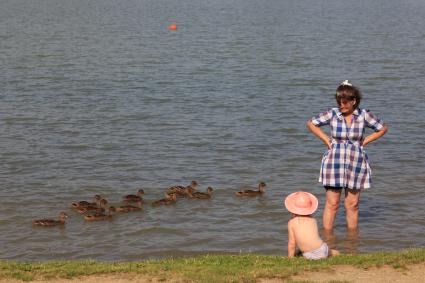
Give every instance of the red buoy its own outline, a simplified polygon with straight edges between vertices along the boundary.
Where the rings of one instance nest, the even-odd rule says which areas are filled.
[[[177,26],[174,22],[172,25],[171,23],[168,27],[169,30],[177,30]]]

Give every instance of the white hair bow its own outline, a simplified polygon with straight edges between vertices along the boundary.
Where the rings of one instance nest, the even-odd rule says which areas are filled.
[[[344,80],[340,85],[345,86],[352,86],[352,85],[348,80]]]

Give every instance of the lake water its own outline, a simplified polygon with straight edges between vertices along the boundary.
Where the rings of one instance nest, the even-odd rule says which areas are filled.
[[[364,97],[361,107],[370,109],[389,125],[389,134],[367,147],[373,173],[373,188],[362,193],[359,235],[346,234],[343,207],[338,215],[334,236],[325,238],[343,252],[365,252],[425,246],[425,149],[424,130],[425,122],[425,0],[299,0],[217,0],[213,1],[183,0],[90,0],[2,0],[0,6],[0,258],[26,260],[67,259],[134,260],[216,253],[251,253],[285,255],[287,239],[286,223],[290,217],[281,202],[291,191],[308,190],[319,197],[319,209],[316,215],[320,224],[325,192],[317,180],[324,145],[306,129],[305,123],[311,116],[336,105],[332,94],[341,80],[349,79],[363,91]],[[112,221],[89,223],[69,208],[72,201],[90,199],[95,193],[106,197],[111,204],[118,204],[121,197],[143,187],[147,202],[161,198],[166,188],[178,184],[186,185],[195,179],[203,192],[209,185],[215,188],[212,200],[179,200],[174,206],[153,208],[146,204],[143,212],[115,215]],[[64,228],[33,228],[32,219],[57,216],[61,210],[70,216]],[[240,200],[232,195],[235,191],[257,185],[261,180],[269,184],[264,197]],[[166,28],[171,23],[178,24],[175,32]]]

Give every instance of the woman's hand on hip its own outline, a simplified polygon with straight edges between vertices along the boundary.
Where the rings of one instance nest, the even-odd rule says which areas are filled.
[[[323,132],[319,127],[315,125],[310,121],[308,121],[307,124],[307,128],[316,136],[325,143],[329,150],[332,147],[331,140],[328,135]]]
[[[332,148],[332,144],[330,140],[328,139],[326,143],[325,141],[325,143],[329,150],[333,149]]]

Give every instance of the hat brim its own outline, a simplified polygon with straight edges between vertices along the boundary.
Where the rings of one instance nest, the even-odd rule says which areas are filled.
[[[299,193],[300,192],[295,192],[286,197],[286,198],[284,203],[287,210],[292,213],[299,215],[310,215],[314,213],[317,210],[318,206],[318,200],[313,194],[306,192],[302,192],[307,195],[311,202],[311,206],[304,208],[302,208],[295,206],[295,198],[297,197],[297,193]]]

